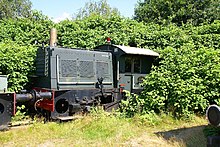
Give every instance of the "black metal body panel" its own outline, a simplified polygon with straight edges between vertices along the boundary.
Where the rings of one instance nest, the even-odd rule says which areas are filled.
[[[36,78],[35,87],[39,87],[51,89],[56,90],[64,90],[80,88],[95,88],[97,81],[97,79],[101,77],[104,78],[103,84],[105,87],[112,88],[113,86],[112,56],[111,53],[103,52],[92,51],[79,49],[70,49],[54,47],[50,47],[46,48],[39,48],[37,57],[36,62],[37,67],[36,74],[38,77]]]
[[[0,93],[0,130],[6,129],[8,125],[8,123],[11,121],[11,117],[14,115],[15,111],[15,94],[13,93]]]
[[[54,119],[58,119],[58,117],[65,117],[70,116],[76,113],[89,111],[89,110],[91,106],[102,105],[107,109],[109,105],[110,108],[111,106],[112,105],[110,104],[115,105],[120,102],[121,98],[122,98],[121,95],[117,89],[104,89],[101,93],[100,89],[97,88],[93,89],[81,89],[69,90],[65,90],[55,91],[55,103],[54,101],[55,111],[51,113],[51,118]]]

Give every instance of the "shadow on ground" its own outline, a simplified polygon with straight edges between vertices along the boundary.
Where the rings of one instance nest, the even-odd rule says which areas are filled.
[[[172,140],[179,141],[183,142],[187,147],[206,147],[207,141],[204,135],[203,130],[205,127],[205,125],[201,126],[197,126],[188,128],[183,128],[172,130],[160,132],[155,132],[156,135],[162,137],[167,140],[172,141]]]

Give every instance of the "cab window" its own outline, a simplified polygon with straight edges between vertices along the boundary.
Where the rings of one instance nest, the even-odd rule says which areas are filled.
[[[141,62],[140,58],[134,57],[125,57],[125,72],[134,73],[140,73],[141,71]]]

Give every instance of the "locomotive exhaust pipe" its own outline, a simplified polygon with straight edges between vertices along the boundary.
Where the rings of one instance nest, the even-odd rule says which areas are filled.
[[[216,105],[213,105],[209,106],[206,112],[206,115],[210,124],[214,126],[219,127],[220,125],[220,107]]]
[[[55,47],[57,44],[57,30],[54,28],[52,28],[50,32],[50,45],[51,47]]]

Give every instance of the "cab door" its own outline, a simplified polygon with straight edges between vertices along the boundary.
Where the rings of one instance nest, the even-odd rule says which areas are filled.
[[[133,93],[134,91],[135,93],[136,89],[141,89],[138,87],[140,87],[138,82],[136,82],[137,77],[140,75],[141,75],[141,58],[137,57],[139,56],[126,55],[125,56],[121,58],[120,67],[119,81],[118,83],[119,87],[123,87],[124,89],[129,91]]]
[[[120,74],[119,77],[119,87],[121,87],[126,90],[131,92],[132,90],[132,75],[130,74]]]

